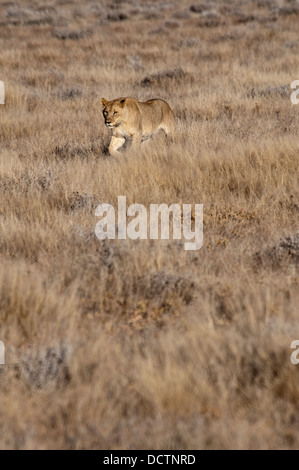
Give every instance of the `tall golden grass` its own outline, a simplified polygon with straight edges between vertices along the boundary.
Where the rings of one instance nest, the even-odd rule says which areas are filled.
[[[6,85],[6,104],[0,107],[0,338],[6,345],[6,366],[0,366],[0,447],[9,449],[298,449],[299,389],[299,367],[290,362],[292,340],[299,339],[298,316],[299,295],[298,258],[299,164],[298,124],[299,108],[290,103],[291,81],[298,79],[298,2],[276,1],[214,2],[176,1],[170,2],[96,1],[50,1],[26,0],[18,3],[4,2],[0,12],[0,78]],[[97,240],[95,208],[102,201],[116,205],[118,195],[126,195],[128,204],[175,203],[204,204],[204,244],[200,251],[186,252],[181,241],[124,240]],[[128,150],[117,159],[107,156],[109,133],[99,112],[102,96],[111,99],[127,95],[143,101],[154,97],[168,100],[178,119],[177,141],[167,143],[162,135],[143,145],[139,153]]]

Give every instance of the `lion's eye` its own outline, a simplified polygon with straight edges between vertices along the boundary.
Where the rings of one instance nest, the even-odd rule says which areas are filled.
[[[116,111],[114,111],[113,115],[115,115],[119,112]]]

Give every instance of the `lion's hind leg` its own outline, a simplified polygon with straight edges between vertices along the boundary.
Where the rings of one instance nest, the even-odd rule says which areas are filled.
[[[177,128],[176,121],[174,115],[170,115],[161,125],[160,128],[163,130],[167,137],[174,139],[176,135]]]

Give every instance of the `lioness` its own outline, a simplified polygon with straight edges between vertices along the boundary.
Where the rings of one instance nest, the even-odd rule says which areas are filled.
[[[134,99],[129,98],[120,98],[110,101],[102,98],[101,102],[106,126],[112,130],[112,136],[109,148],[110,155],[119,155],[119,150],[124,144],[127,139],[131,139],[133,148],[138,148],[141,142],[151,137],[161,129],[168,135],[174,136],[176,124],[174,114],[169,105],[164,101],[160,99],[154,99],[144,102],[140,102]]]

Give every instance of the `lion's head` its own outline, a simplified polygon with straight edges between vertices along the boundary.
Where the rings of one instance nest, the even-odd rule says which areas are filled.
[[[106,126],[111,129],[120,125],[122,121],[125,116],[125,106],[126,98],[121,98],[108,102],[106,99],[102,98],[101,103]]]

